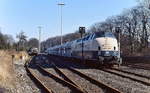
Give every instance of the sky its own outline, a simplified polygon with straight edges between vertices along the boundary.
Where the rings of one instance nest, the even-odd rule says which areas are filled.
[[[137,4],[136,0],[61,0],[11,0],[0,0],[0,28],[2,33],[11,35],[15,38],[17,33],[18,34],[20,31],[24,31],[28,38],[34,38],[32,37],[38,38],[38,26],[42,26],[42,40],[46,40],[48,38],[60,35],[60,6],[56,5],[60,2],[64,2],[66,6],[63,6],[63,34],[71,33],[76,31],[77,29],[78,31],[79,26],[85,26],[86,28],[90,28],[94,23],[103,21],[107,18],[111,16],[119,15],[123,11],[126,9],[132,8],[133,7]]]

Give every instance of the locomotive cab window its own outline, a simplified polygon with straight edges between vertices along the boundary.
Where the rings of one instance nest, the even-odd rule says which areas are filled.
[[[114,38],[116,37],[112,34],[114,33],[108,32],[97,32],[96,34],[95,32],[95,37],[93,38],[104,37],[109,37]]]
[[[110,32],[106,32],[105,35],[105,37],[110,37],[115,38],[115,35],[114,37],[113,33]]]
[[[105,37],[105,32],[99,32],[95,33],[95,38],[101,37]]]

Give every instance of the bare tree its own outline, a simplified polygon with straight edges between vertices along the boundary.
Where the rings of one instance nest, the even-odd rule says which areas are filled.
[[[23,31],[22,31],[15,37],[18,38],[19,42],[18,43],[18,50],[24,50],[25,48],[25,44],[27,41],[27,37]]]
[[[126,52],[123,53],[128,53],[132,54],[133,53],[140,52],[145,49],[148,48],[150,37],[150,0],[138,0],[139,3],[140,4],[132,8],[128,9],[124,11],[119,15],[110,17],[105,20],[106,21],[96,23],[92,25],[88,32],[87,31],[86,35],[93,32],[104,31],[109,31],[115,33],[115,27],[118,27],[118,25],[121,29],[121,49]],[[57,45],[61,44],[60,43],[60,36],[55,37],[51,38],[43,42],[45,46],[49,47]],[[63,43],[70,41],[71,41],[80,37],[81,36],[77,34],[77,32],[69,34],[62,36],[64,37],[64,41]]]
[[[34,38],[30,38],[27,43],[27,47],[30,48],[35,47],[33,48],[38,48],[38,43],[39,43],[38,39]]]

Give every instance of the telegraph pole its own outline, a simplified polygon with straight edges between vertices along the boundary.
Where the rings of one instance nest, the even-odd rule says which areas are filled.
[[[41,31],[42,27],[40,26],[38,27],[39,31],[39,40],[38,51],[40,54],[41,50]]]

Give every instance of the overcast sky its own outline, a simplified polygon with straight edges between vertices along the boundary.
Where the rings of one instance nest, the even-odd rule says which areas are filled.
[[[37,28],[40,24],[43,28],[42,29],[42,40],[46,40],[49,37],[60,35],[60,6],[59,8],[57,4],[61,1],[57,0],[0,0],[0,25],[2,33],[13,35],[14,39],[16,36],[16,34],[23,30],[29,38],[34,37],[38,37],[38,28]],[[123,10],[134,7],[137,3],[136,0],[64,0],[62,1],[66,4],[63,8],[63,34],[65,34],[73,32],[78,29],[79,26],[84,26],[89,27],[93,24],[97,22],[100,22],[106,19],[107,17],[120,14]]]

